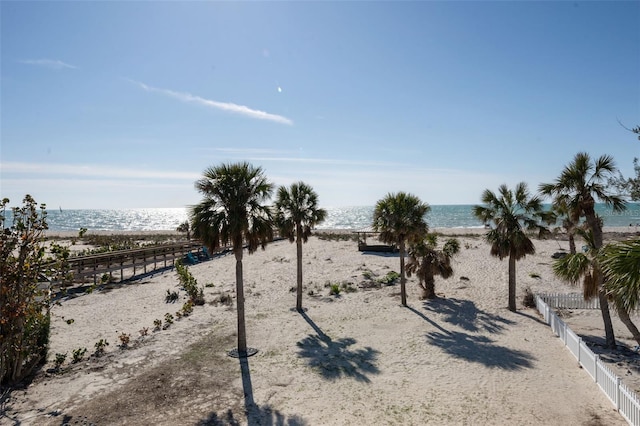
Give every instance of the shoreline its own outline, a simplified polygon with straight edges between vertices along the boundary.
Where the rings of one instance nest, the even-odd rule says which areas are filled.
[[[162,235],[183,236],[185,234],[174,230],[88,230],[84,236],[98,235],[101,236],[118,235],[145,236]],[[453,227],[449,228],[439,227],[430,229],[431,232],[443,235],[483,235],[487,230],[482,227]],[[607,226],[603,227],[603,234],[621,234],[628,237],[640,236],[640,229],[637,227],[614,227]],[[78,235],[78,231],[52,230],[47,230],[43,233],[45,238],[76,238],[81,239]],[[364,232],[360,229],[329,228],[325,229],[315,229],[314,234],[331,233],[347,234],[349,233]],[[374,232],[367,231],[369,234]]]

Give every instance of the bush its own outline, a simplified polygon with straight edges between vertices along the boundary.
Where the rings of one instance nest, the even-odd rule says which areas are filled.
[[[377,279],[376,281],[381,284],[388,285],[393,285],[400,277],[399,273],[398,273],[394,271],[389,271],[386,275]]]
[[[178,275],[179,281],[183,288],[187,293],[190,299],[194,305],[204,305],[204,296],[202,287],[198,288],[197,281],[189,271],[187,267],[180,261],[177,261],[175,265],[176,267],[176,271]]]
[[[10,200],[6,198],[0,201],[0,222],[2,226],[2,234],[0,238],[0,330],[0,384],[17,383],[46,361],[48,345],[50,321],[48,297],[42,297],[42,293],[38,288],[39,275],[44,272],[44,260],[43,233],[47,228],[45,204],[38,206],[32,196],[26,195],[22,207],[12,209],[12,224],[7,224],[6,207]]]

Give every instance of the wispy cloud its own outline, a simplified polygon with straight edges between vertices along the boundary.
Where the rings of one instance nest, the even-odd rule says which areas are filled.
[[[37,66],[56,70],[69,69],[77,69],[77,67],[59,60],[47,59],[27,59],[25,60],[21,60],[18,62],[25,64]]]
[[[176,180],[189,180],[194,181],[198,179],[200,175],[193,173],[159,170],[148,170],[136,168],[129,169],[125,168],[117,168],[101,165],[91,165],[36,163],[14,162],[4,162],[0,164],[3,174],[25,174],[34,175],[45,174],[48,176],[78,176],[90,178],[131,179],[153,179]]]
[[[283,124],[293,125],[293,120],[283,116],[249,108],[249,107],[232,103],[222,102],[207,99],[185,92],[179,92],[167,89],[153,87],[133,80],[128,80],[137,85],[145,91],[159,93],[164,95],[187,103],[191,103],[220,110],[240,114],[252,118],[271,121]]]

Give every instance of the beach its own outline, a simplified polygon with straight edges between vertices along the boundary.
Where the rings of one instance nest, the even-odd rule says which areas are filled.
[[[231,253],[188,267],[204,291],[205,305],[194,307],[190,315],[178,318],[186,296],[173,269],[127,283],[113,284],[63,299],[53,309],[48,363],[27,387],[4,395],[2,424],[193,425],[241,424],[344,425],[424,424],[443,425],[487,424],[550,425],[625,425],[626,421],[536,312],[522,304],[526,289],[536,292],[580,292],[552,275],[552,253],[569,247],[564,239],[535,240],[536,254],[517,262],[518,312],[507,310],[507,262],[491,257],[481,229],[450,229],[443,233],[458,235],[461,251],[453,260],[454,275],[447,280],[436,277],[437,300],[422,301],[415,275],[407,280],[408,307],[400,305],[399,285],[378,285],[376,279],[400,268],[398,254],[358,252],[357,242],[322,239],[313,235],[303,247],[304,313],[295,311],[296,245],[280,240],[249,256],[245,251],[243,262],[248,347],[259,350],[256,355],[241,360],[226,355],[236,344],[235,259]],[[604,337],[599,311],[575,311],[567,314],[567,322],[575,331],[595,339]],[[635,359],[619,361],[620,375],[637,392],[640,385]],[[627,349],[636,346],[613,313],[618,343]],[[68,354],[59,372],[52,371],[56,354]],[[101,339],[109,343],[102,356],[90,356]],[[71,363],[73,350],[87,348],[82,360]],[[176,291],[181,299],[174,303],[165,303],[166,293]],[[330,295],[330,284],[339,284],[340,295]],[[131,336],[127,347],[120,347],[122,334]],[[167,314],[173,315],[173,323],[167,324]],[[154,320],[163,324],[154,332]]]

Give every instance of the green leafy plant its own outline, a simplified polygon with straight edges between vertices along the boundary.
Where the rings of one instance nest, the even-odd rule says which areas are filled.
[[[174,317],[170,313],[166,313],[165,316],[165,323],[163,327],[162,326],[163,330],[169,329],[170,325],[174,323]]]
[[[341,290],[340,288],[340,284],[336,283],[332,283],[334,284],[330,284],[330,295],[339,295]]]
[[[147,327],[143,327],[139,332],[140,336],[147,336],[148,334],[149,328]]]
[[[400,278],[400,274],[394,271],[389,271],[385,276],[381,277],[379,277],[376,281],[381,284],[387,285],[391,285],[395,284],[398,279]]]
[[[154,322],[154,331],[159,331],[161,329],[162,325],[162,321],[159,319],[155,319]]]
[[[46,361],[49,341],[50,317],[49,312],[49,297],[43,297],[38,285],[39,278],[43,271],[45,263],[45,248],[42,243],[44,231],[48,228],[46,208],[44,204],[38,205],[30,195],[26,195],[23,200],[23,206],[12,209],[12,221],[6,220],[6,207],[10,201],[7,197],[0,201],[0,224],[2,228],[0,235],[0,337],[0,384],[17,383]]]
[[[533,272],[528,275],[532,278],[538,279],[542,277],[538,274]]]
[[[87,228],[83,227],[82,226],[79,230],[78,236],[79,238],[83,238],[87,232]]]
[[[105,339],[100,339],[99,341],[94,344],[95,350],[93,355],[97,357],[101,357],[105,352],[106,348],[109,344],[107,340]]]
[[[182,286],[187,293],[190,299],[194,305],[204,305],[204,299],[203,288],[197,286],[197,281],[189,271],[187,267],[180,261],[177,261],[175,265],[176,267],[176,271],[178,275],[179,281]]]
[[[216,285],[212,283],[209,283],[205,284],[205,287],[207,288],[211,288],[215,286]]]
[[[81,362],[87,350],[86,348],[79,348],[72,351],[72,363],[76,363]]]
[[[56,353],[55,355],[54,366],[55,370],[59,371],[62,365],[65,361],[67,356],[67,353],[61,354],[63,353]]]
[[[184,316],[186,316],[190,315],[193,311],[193,303],[189,300],[183,304],[183,306],[181,310],[181,314]]]

